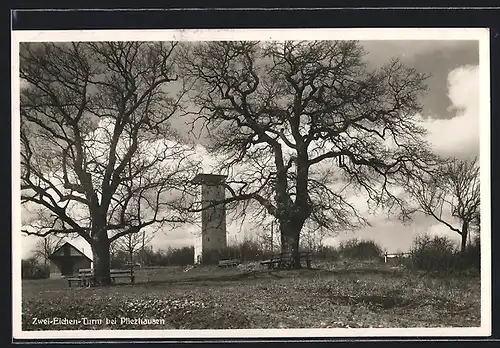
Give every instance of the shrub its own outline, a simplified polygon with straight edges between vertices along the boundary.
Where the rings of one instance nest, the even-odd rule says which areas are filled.
[[[42,265],[37,262],[36,258],[32,257],[30,258],[22,260],[21,269],[22,267],[22,279],[44,279],[49,278],[50,273],[50,269],[48,265]]]
[[[263,248],[262,247],[259,243],[254,240],[249,239],[245,239],[238,247],[240,252],[241,257],[241,261],[256,261],[260,260],[264,252]]]
[[[415,238],[411,251],[411,267],[420,270],[436,272],[460,272],[468,270],[479,270],[480,266],[480,248],[479,237],[476,237],[467,247],[464,252],[460,251],[457,244],[447,237],[439,236],[430,237],[429,235],[422,235]]]
[[[340,253],[338,249],[333,246],[325,245],[323,245],[318,247],[316,251],[314,253],[314,257],[318,259],[336,261],[340,259]]]
[[[186,265],[190,265],[194,263],[194,246],[184,246],[186,247],[172,249],[170,248],[167,250],[166,257],[169,261],[170,264],[175,265],[185,266]]]
[[[254,240],[250,239],[246,239],[241,242],[231,245],[223,249],[219,254],[213,252],[213,256],[208,256],[212,258],[217,258],[217,261],[221,259],[238,259],[242,262],[251,261],[257,261],[261,260],[270,254],[266,252],[261,244]]]
[[[467,247],[462,256],[463,261],[468,267],[479,270],[480,268],[480,239],[479,235],[476,235],[472,240],[470,244],[467,245]]]
[[[356,238],[347,241],[341,242],[338,248],[338,251],[341,257],[346,259],[365,260],[380,260],[383,254],[382,248],[375,242],[371,240],[359,240]]]
[[[426,234],[415,237],[413,245],[411,249],[411,256],[412,266],[417,269],[429,271],[441,271],[453,268],[453,264],[456,259],[455,256],[457,252],[456,244],[447,237],[437,236],[432,237]]]
[[[110,263],[110,268],[119,269],[125,268],[125,264],[126,264],[123,260],[115,258],[111,258]]]
[[[121,250],[110,255],[110,267],[113,268],[119,269],[124,268],[126,263],[129,261],[129,254]]]
[[[208,265],[213,264],[217,264],[220,259],[236,258],[233,253],[234,249],[230,248],[226,248],[222,251],[214,250],[203,251],[201,260],[202,264]]]
[[[154,250],[151,248],[146,248],[143,250],[141,250],[137,258],[139,260],[142,262],[142,266],[172,266],[170,265],[182,266],[189,265],[194,263],[194,246],[186,246],[179,248],[174,248],[170,247],[165,250]],[[129,262],[129,256],[125,259],[124,266]]]

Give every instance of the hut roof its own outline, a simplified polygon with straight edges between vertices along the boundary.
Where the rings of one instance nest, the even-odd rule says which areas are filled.
[[[89,257],[75,247],[75,246],[68,242],[67,242],[53,252],[49,257],[49,259],[54,259],[64,257],[83,257],[91,261],[93,260],[89,258]]]

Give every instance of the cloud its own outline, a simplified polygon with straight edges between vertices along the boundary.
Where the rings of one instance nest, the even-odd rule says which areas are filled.
[[[456,116],[450,119],[441,119],[429,118],[423,123],[429,132],[428,139],[435,152],[444,156],[471,157],[479,154],[479,66],[466,65],[452,70],[448,75],[448,96],[451,101],[450,110],[456,111]]]
[[[430,226],[427,232],[431,237],[434,236],[446,237],[453,241],[457,243],[459,243],[461,239],[461,235],[460,235],[456,232],[449,229],[448,227],[441,223],[437,223]]]
[[[386,63],[389,57],[401,57],[406,59],[410,59],[417,56],[420,57],[431,54],[437,51],[446,52],[453,52],[472,49],[477,50],[478,45],[478,41],[458,40],[377,40],[373,41],[361,41],[361,43],[367,52],[371,63],[377,65]]]
[[[436,153],[445,156],[455,156],[461,158],[469,158],[479,154],[479,67],[475,65],[464,65],[449,71],[447,78],[447,95],[450,101],[449,110],[456,115],[452,118],[443,118],[438,115],[434,117],[428,117],[424,124],[429,133],[428,140]],[[405,251],[410,249],[415,236],[426,233],[432,236],[444,236],[459,244],[460,235],[443,224],[436,221],[431,217],[420,214],[414,217],[410,224],[403,224],[396,220],[374,219],[372,227],[365,228],[350,234],[343,234],[329,239],[330,243],[337,244],[341,241],[355,237],[374,240],[390,252]],[[445,220],[452,222],[457,222],[446,212]],[[443,94],[441,98],[446,98]]]
[[[467,65],[475,65],[479,64],[479,45],[477,40],[455,40],[449,41],[443,40],[411,41],[406,40],[404,41],[371,41],[363,42],[363,45],[368,52],[367,60],[369,67],[374,68],[386,63],[390,57],[397,57],[403,61],[405,65],[429,76],[426,82],[430,92],[425,94],[421,99],[425,115],[435,118],[448,119],[455,117],[455,111],[447,111],[450,101],[446,96],[448,88],[448,75],[450,71],[456,68]]]

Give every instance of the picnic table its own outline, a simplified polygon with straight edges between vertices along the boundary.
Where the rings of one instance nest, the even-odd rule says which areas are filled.
[[[74,277],[67,278],[69,287],[71,287],[71,284],[74,282],[78,283],[79,286],[91,286],[95,284],[95,277],[93,269],[79,269],[78,276]],[[126,269],[122,270],[118,269],[110,269],[110,276],[113,283],[116,283],[116,278],[129,278],[132,284],[135,282],[135,275],[133,269]]]
[[[288,269],[292,268],[294,263],[293,261],[292,252],[285,252],[283,253],[273,254],[269,260],[260,261],[261,265],[267,265],[269,269],[280,268],[288,268]],[[305,261],[307,269],[311,268],[312,255],[310,251],[302,251],[304,252],[299,252],[299,256],[300,262]]]

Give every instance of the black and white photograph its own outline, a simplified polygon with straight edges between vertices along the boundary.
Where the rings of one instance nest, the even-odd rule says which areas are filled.
[[[491,335],[491,270],[489,33],[488,29],[391,29],[186,30],[18,31],[12,33],[13,239],[13,333],[15,338],[268,337],[483,336]]]

